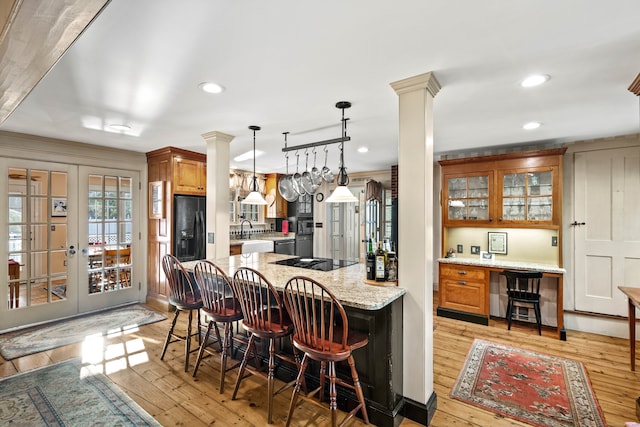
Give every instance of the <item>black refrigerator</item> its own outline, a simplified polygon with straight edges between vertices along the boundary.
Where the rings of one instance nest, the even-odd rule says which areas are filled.
[[[173,255],[177,257],[181,262],[203,259],[206,257],[206,197],[200,196],[175,195],[174,197],[173,248]]]

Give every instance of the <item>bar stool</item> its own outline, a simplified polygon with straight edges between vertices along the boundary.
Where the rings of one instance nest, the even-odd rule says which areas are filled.
[[[185,359],[184,368],[185,372],[188,370],[189,358],[190,353],[197,350],[191,350],[191,338],[196,335],[199,345],[201,340],[200,329],[200,310],[203,306],[202,300],[199,291],[193,284],[190,277],[178,259],[172,255],[166,253],[162,260],[163,269],[168,281],[170,288],[170,296],[169,301],[171,305],[175,306],[176,311],[165,341],[161,355],[160,360],[163,360],[169,344],[179,341],[185,341]],[[175,326],[179,316],[182,311],[188,311],[188,321],[185,335],[180,335],[174,332]],[[192,320],[194,309],[197,314],[197,332],[192,334]]]
[[[532,305],[534,312],[539,335],[541,335],[541,330],[540,293],[540,281],[543,276],[542,272],[533,271],[503,270],[500,274],[506,276],[507,292],[508,299],[506,316],[508,321],[508,330],[510,330],[513,317],[520,319],[528,319],[533,317],[514,312],[514,303]]]
[[[210,352],[208,345],[209,336],[213,328],[220,348],[220,362],[221,370],[219,391],[223,394],[225,374],[227,370],[227,359],[229,353],[233,354],[233,323],[242,319],[243,315],[238,301],[233,295],[230,280],[224,271],[211,261],[203,260],[197,262],[194,268],[194,276],[202,298],[203,306],[202,310],[209,319],[206,332],[200,346],[193,373],[194,378],[196,375],[205,351]],[[224,323],[224,337],[221,339],[217,323]],[[232,369],[240,365],[238,363],[228,369]]]
[[[295,381],[286,384],[278,390],[274,392],[275,384],[274,374],[275,368],[275,357],[299,367],[297,351],[294,347],[294,359],[284,354],[275,352],[275,340],[293,335],[293,325],[290,320],[278,294],[271,284],[259,271],[246,267],[240,267],[234,274],[232,285],[235,296],[240,303],[243,315],[242,325],[250,334],[248,344],[240,366],[237,379],[232,397],[234,401],[246,370],[250,373],[267,379],[268,391],[268,411],[267,422],[272,425],[273,397],[292,386]],[[256,339],[264,339],[269,341],[269,354],[267,372],[265,373],[256,349]],[[256,366],[252,367],[247,364],[252,353]]]
[[[329,377],[329,408],[331,412],[331,426],[337,425],[337,384],[355,391],[359,403],[342,421],[339,425],[343,425],[361,409],[364,422],[369,425],[367,410],[352,351],[368,345],[368,335],[349,330],[347,315],[342,305],[326,287],[314,280],[303,276],[297,276],[290,279],[285,286],[283,297],[286,308],[294,324],[294,332],[293,339],[294,347],[305,353],[300,367],[290,405],[286,426],[290,425],[298,397],[323,407],[321,403],[324,395],[325,378]],[[304,377],[310,358],[320,362],[320,386],[315,390],[307,394],[300,394],[300,389],[304,382]],[[348,362],[351,371],[352,383],[337,377],[335,363],[344,360]],[[312,398],[318,393],[319,400]],[[328,374],[325,372],[328,363]]]

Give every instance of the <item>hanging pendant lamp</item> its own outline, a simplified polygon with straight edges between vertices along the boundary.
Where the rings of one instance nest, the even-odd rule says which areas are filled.
[[[341,203],[358,202],[358,198],[354,196],[348,188],[349,179],[344,164],[344,141],[347,137],[346,126],[346,121],[349,120],[344,118],[344,110],[351,107],[351,103],[346,101],[342,101],[337,103],[336,104],[336,108],[342,109],[342,136],[343,140],[340,144],[340,164],[337,182],[338,186],[336,188],[326,200],[327,203]]]
[[[256,174],[255,159],[256,148],[255,147],[255,135],[257,130],[258,132],[261,128],[258,126],[253,125],[248,127],[253,131],[253,171],[252,190],[249,194],[245,199],[241,201],[241,204],[264,205],[268,204],[258,190],[258,183]]]

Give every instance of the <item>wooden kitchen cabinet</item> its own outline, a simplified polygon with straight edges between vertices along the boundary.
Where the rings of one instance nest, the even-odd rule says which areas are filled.
[[[283,175],[281,174],[271,173],[273,174],[267,174],[266,179],[265,188],[266,192],[265,199],[267,201],[267,205],[265,208],[265,218],[286,218],[288,213],[288,202],[283,198],[278,190],[278,182]]]
[[[196,160],[176,156],[173,159],[173,174],[174,194],[201,195],[206,195],[206,161]]]
[[[488,273],[485,268],[462,265],[440,263],[439,268],[439,287],[438,291],[439,299],[438,314],[442,315],[444,310],[452,310],[480,315],[479,319],[486,319],[488,325],[489,311],[488,288]]]
[[[175,194],[206,195],[206,155],[173,147],[167,147],[147,153],[148,177],[148,182],[162,182],[162,216],[150,216],[147,221],[148,229],[147,298],[147,303],[161,310],[168,310],[170,290],[162,268],[161,258],[166,254],[171,254],[173,249],[173,202]]]
[[[443,226],[448,227],[487,227],[548,228],[559,229],[561,225],[562,175],[562,156],[567,149],[561,148],[481,157],[444,160],[439,161],[442,172],[442,198]]]

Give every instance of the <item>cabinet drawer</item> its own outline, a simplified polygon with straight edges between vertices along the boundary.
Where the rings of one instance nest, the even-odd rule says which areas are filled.
[[[452,309],[477,314],[488,315],[485,308],[486,298],[485,286],[484,282],[471,281],[462,279],[458,280],[447,279],[441,278],[439,285],[439,293],[440,307]]]
[[[464,265],[444,264],[440,264],[440,275],[441,279],[446,278],[456,280],[460,279],[478,281],[485,282],[486,272],[484,268],[472,267]]]

